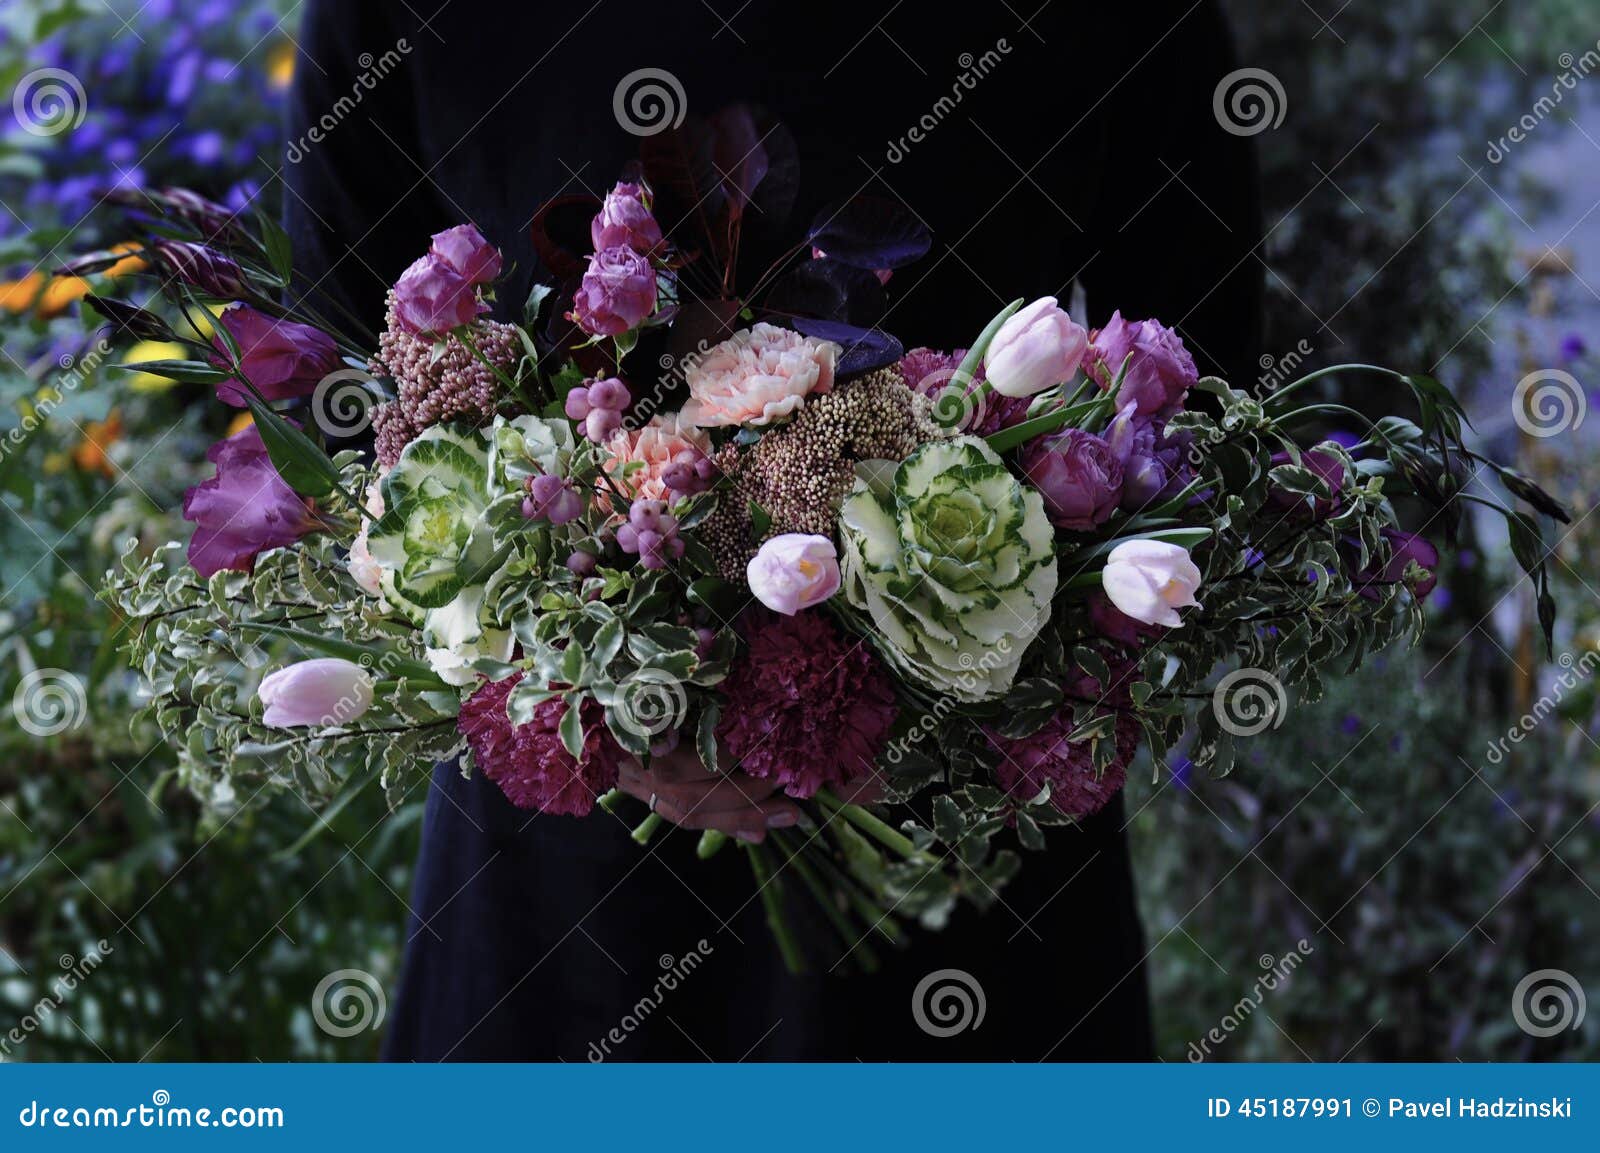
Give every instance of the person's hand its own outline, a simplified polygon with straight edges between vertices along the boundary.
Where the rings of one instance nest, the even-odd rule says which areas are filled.
[[[648,769],[636,758],[627,758],[621,766],[619,788],[648,805],[666,820],[687,829],[712,829],[753,844],[764,840],[769,829],[793,827],[803,814],[795,802],[777,793],[778,785],[737,772],[713,774],[705,769],[693,747],[682,745],[664,756],[652,757]]]

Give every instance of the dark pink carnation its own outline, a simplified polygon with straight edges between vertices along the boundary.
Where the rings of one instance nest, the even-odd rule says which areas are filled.
[[[819,613],[803,613],[790,617],[763,613],[753,614],[747,649],[722,685],[725,696],[717,736],[735,765],[750,776],[779,782],[790,797],[809,798],[822,788],[847,786],[871,775],[897,714],[891,682],[865,643],[846,641]]]
[[[187,552],[190,565],[205,578],[223,569],[249,571],[258,552],[289,545],[320,525],[308,501],[294,492],[272,464],[255,424],[211,446],[206,458],[217,466],[215,475],[185,493],[182,517],[197,524]]]
[[[1072,743],[1066,738],[1074,731],[1073,708],[1087,703],[1106,708],[1127,706],[1129,685],[1134,678],[1132,663],[1111,662],[1112,688],[1103,694],[1097,679],[1084,673],[1062,686],[1067,699],[1062,707],[1041,729],[1023,738],[1004,738],[992,730],[985,730],[989,743],[1000,755],[994,772],[998,784],[1018,800],[1031,800],[1050,786],[1049,804],[1068,817],[1083,818],[1099,811],[1123,788],[1126,780],[1126,767],[1138,749],[1139,723],[1129,712],[1119,712],[1114,726],[1115,756],[1103,770],[1095,768],[1092,745],[1087,741]]]
[[[567,707],[562,698],[552,698],[536,706],[531,722],[513,727],[506,710],[508,696],[524,674],[486,683],[462,704],[457,724],[483,774],[497,785],[515,806],[544,813],[587,816],[598,798],[617,784],[623,752],[603,725],[603,708],[590,698],[583,701],[584,740],[582,761],[575,760],[563,745],[558,729]]]
[[[897,367],[907,386],[930,397],[936,396],[949,384],[967,351],[961,348],[949,354],[926,348],[915,348],[905,353]],[[986,436],[1022,421],[1026,416],[1031,397],[1011,398],[992,392],[983,397],[974,423],[963,429],[973,435]],[[985,369],[980,361],[969,389],[969,393],[985,380]]]

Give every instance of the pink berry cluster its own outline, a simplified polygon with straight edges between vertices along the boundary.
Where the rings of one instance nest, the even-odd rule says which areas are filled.
[[[669,490],[680,496],[693,496],[710,488],[717,475],[717,468],[709,455],[691,448],[678,451],[661,474],[662,481]]]
[[[668,513],[666,502],[657,500],[639,499],[632,503],[627,521],[616,529],[616,538],[619,546],[625,553],[638,555],[641,566],[647,569],[661,569],[684,555],[685,545],[678,533],[677,519]]]
[[[547,521],[552,526],[565,525],[579,518],[584,508],[583,498],[570,482],[553,474],[542,474],[529,478],[526,484],[529,495],[522,501],[521,512],[526,519]]]
[[[594,443],[602,443],[622,425],[621,417],[632,402],[632,396],[626,385],[619,379],[613,377],[592,381],[574,388],[567,394],[564,405],[566,415],[569,419],[582,424],[584,435]]]

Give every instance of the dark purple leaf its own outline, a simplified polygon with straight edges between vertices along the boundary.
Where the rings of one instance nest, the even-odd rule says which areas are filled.
[[[883,313],[885,302],[883,286],[873,273],[830,259],[812,259],[797,264],[768,291],[762,305],[775,312],[868,327],[874,324]]]
[[[725,239],[711,226],[722,211],[727,194],[717,164],[712,131],[703,118],[690,116],[677,128],[642,139],[640,154],[644,175],[655,193],[654,212],[667,233],[677,232],[691,217],[696,241],[680,241],[680,247],[704,247],[716,256],[720,265],[725,254]]]
[[[858,268],[871,270],[899,268],[921,258],[931,248],[932,234],[916,215],[898,202],[875,196],[860,196],[825,210],[816,218],[808,235],[810,242],[828,256]]]
[[[714,135],[713,154],[727,197],[726,212],[730,221],[738,221],[754,193],[766,176],[770,163],[754,118],[748,106],[735,105],[719,111],[711,117],[711,127]]]
[[[536,251],[548,271],[557,278],[565,278],[582,271],[587,266],[587,255],[592,245],[590,237],[590,222],[601,206],[601,202],[589,194],[571,194],[553,198],[539,207],[530,226],[530,234]]]
[[[844,351],[836,367],[837,373],[842,376],[854,375],[874,370],[898,361],[905,353],[901,342],[893,336],[876,329],[864,329],[845,324],[796,317],[792,322],[795,329],[805,335],[838,343],[843,347]]]

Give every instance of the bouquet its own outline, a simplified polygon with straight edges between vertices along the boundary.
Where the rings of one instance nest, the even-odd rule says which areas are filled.
[[[1158,763],[1181,740],[1194,763],[1227,772],[1238,741],[1281,721],[1289,685],[1306,699],[1392,641],[1418,636],[1452,520],[1469,501],[1503,514],[1548,632],[1553,617],[1536,514],[1566,517],[1542,489],[1467,447],[1457,400],[1435,380],[1360,364],[1321,370],[1260,395],[1202,375],[1172,328],[1114,313],[1098,330],[1052,298],[1012,302],[978,332],[951,330],[944,349],[904,348],[882,326],[898,273],[929,251],[928,230],[896,202],[859,196],[830,207],[754,278],[739,249],[750,220],[785,221],[795,201],[795,145],[780,125],[739,107],[646,140],[642,158],[604,197],[566,196],[541,207],[532,226],[542,277],[514,320],[502,319],[503,254],[469,222],[439,233],[392,287],[377,340],[292,293],[292,245],[270,218],[247,218],[177,189],[149,193],[139,217],[150,265],[180,320],[96,296],[90,302],[124,334],[182,345],[188,356],[135,368],[210,390],[243,419],[209,451],[216,473],[186,494],[192,538],[145,555],[131,548],[106,593],[128,620],[128,650],[189,787],[221,811],[277,787],[333,809],[377,781],[397,799],[451,757],[530,811],[620,823],[646,844],[664,821],[706,829],[705,816],[644,784],[685,775],[794,799],[805,816],[737,830],[781,950],[797,969],[829,942],[792,929],[792,900],[813,897],[834,950],[866,969],[916,923],[938,929],[962,901],[986,908],[1032,852],[1108,803],[1143,745]],[[1388,378],[1400,412],[1375,421],[1312,396],[1319,377],[1358,371]],[[1468,485],[1486,473],[1531,513]],[[699,853],[711,858],[729,838],[706,830]],[[92,274],[106,254],[78,260],[70,271]],[[1316,441],[1332,422],[1360,431]]]

